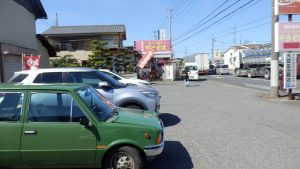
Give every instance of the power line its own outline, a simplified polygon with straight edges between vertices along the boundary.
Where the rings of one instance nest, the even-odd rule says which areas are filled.
[[[236,32],[243,32],[254,29],[259,27],[264,26],[270,23],[270,21],[265,21],[265,22],[258,24],[252,26],[247,28],[247,27],[243,29],[236,30]],[[222,36],[215,37],[217,38],[221,38],[228,35],[232,34],[234,32],[231,32],[227,34],[223,34]]]
[[[177,18],[178,18],[178,16],[182,14],[182,13],[188,9],[192,9],[190,8],[194,6],[192,6],[195,1],[196,0],[190,0],[192,1],[187,1],[187,3],[185,3],[185,7],[184,5],[181,10],[174,14],[174,19]]]
[[[194,31],[203,25],[204,25],[210,21],[210,20],[215,18],[224,12],[232,7],[240,1],[242,0],[238,0],[233,3],[229,6],[218,13],[212,17],[208,19],[206,19],[218,10],[218,9],[222,7],[228,2],[230,1],[228,0],[227,0],[224,2],[214,10],[208,15],[199,22],[183,33],[174,38],[174,40],[180,39],[181,38]],[[202,24],[200,23],[205,22]]]
[[[176,45],[188,39],[189,39],[195,35],[207,29],[223,20],[231,15],[232,15],[240,10],[244,8],[255,0],[251,0],[249,1],[243,5],[231,12],[218,20],[209,25],[202,29],[196,32],[184,39],[180,41],[173,44],[174,45]]]

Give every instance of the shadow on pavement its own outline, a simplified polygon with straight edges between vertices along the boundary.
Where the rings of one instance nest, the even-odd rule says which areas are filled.
[[[161,113],[159,116],[159,117],[162,121],[164,125],[164,127],[168,127],[176,125],[179,123],[180,123],[181,119],[177,116],[172,114],[166,113]]]
[[[148,169],[191,169],[194,167],[192,161],[192,160],[188,152],[184,146],[179,142],[177,141],[165,141],[165,145],[163,153],[160,155],[155,159],[151,161],[147,162],[145,168]]]
[[[201,78],[196,81],[200,82],[207,81],[207,79],[201,79]]]

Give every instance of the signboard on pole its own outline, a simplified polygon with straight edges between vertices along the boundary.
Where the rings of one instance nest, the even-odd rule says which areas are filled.
[[[275,15],[290,14],[299,14],[300,12],[300,0],[275,0]]]
[[[142,69],[145,67],[152,57],[153,57],[154,53],[153,51],[148,51],[148,53],[141,58],[137,65],[137,67],[141,68]]]
[[[289,52],[300,51],[300,22],[279,22],[275,24],[275,52]]]
[[[22,56],[23,70],[25,70],[38,69],[40,65],[40,55],[29,55],[23,54]]]
[[[297,88],[297,54],[295,53],[284,53],[284,86],[282,86],[286,89],[290,89]]]
[[[170,40],[142,40],[138,41],[135,41],[134,44],[134,49],[137,51],[141,51],[142,54],[147,54],[148,51],[151,51],[155,53],[163,52],[167,52],[171,53],[171,44]]]

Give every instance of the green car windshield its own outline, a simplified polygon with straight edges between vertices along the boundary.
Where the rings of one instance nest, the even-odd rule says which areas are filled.
[[[99,120],[104,121],[108,119],[115,113],[116,109],[116,107],[112,104],[102,95],[96,90],[92,88],[82,88],[76,91],[76,92],[84,102],[92,111],[97,118]]]

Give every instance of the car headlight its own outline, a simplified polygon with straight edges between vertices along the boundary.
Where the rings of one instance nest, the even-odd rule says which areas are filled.
[[[157,97],[158,93],[153,91],[142,91],[141,93],[150,98],[154,98],[155,99]]]

